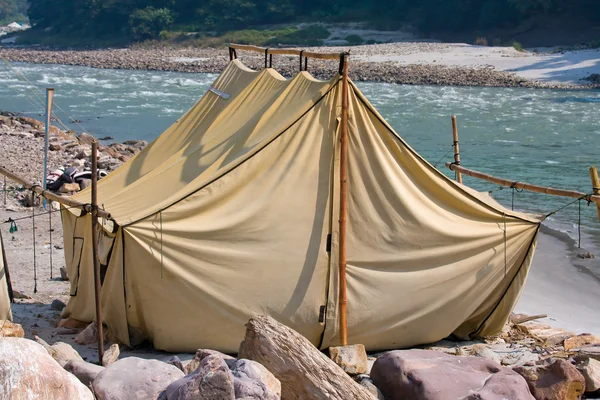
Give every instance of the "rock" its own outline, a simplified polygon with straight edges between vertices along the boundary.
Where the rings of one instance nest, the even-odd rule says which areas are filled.
[[[502,360],[500,356],[483,344],[478,344],[473,347],[471,351],[471,355],[481,357],[497,363],[502,365]]]
[[[0,337],[7,337],[24,338],[24,331],[21,325],[8,320],[0,320]]]
[[[77,377],[86,387],[90,387],[90,386],[99,373],[103,371],[105,367],[90,363],[80,360],[72,360],[64,365],[64,369]]]
[[[79,143],[92,146],[91,145],[95,140],[95,138],[91,135],[85,132],[83,132],[77,137],[79,142]]]
[[[238,357],[257,361],[267,368],[281,383],[283,399],[340,399],[366,400],[372,398],[369,392],[350,378],[343,370],[311,344],[306,338],[284,325],[267,316],[261,315],[250,319],[246,326],[245,338],[240,345]]]
[[[239,360],[232,360],[228,363],[233,379],[235,394],[235,398],[243,398],[261,400],[259,399],[270,400],[276,400],[280,399],[281,393],[281,384],[279,380],[261,364],[251,360],[241,359]]]
[[[110,346],[109,349],[104,352],[102,359],[102,364],[105,368],[113,364],[117,361],[120,354],[120,352],[119,345],[115,343]]]
[[[28,339],[14,338],[0,338],[0,394],[3,399],[39,399],[70,400],[74,399],[83,400],[94,400],[94,397],[88,388],[83,385],[75,376],[66,371],[54,360],[48,354],[42,346]]]
[[[147,360],[135,357],[128,357],[119,360],[99,373],[93,382],[92,386],[98,400],[125,400],[138,399],[157,400],[163,391],[173,382],[183,377],[183,372],[173,366],[163,362],[155,360]]]
[[[74,339],[75,343],[82,345],[88,345],[97,343],[98,339],[98,333],[97,329],[96,322],[92,322],[81,332]],[[103,326],[103,333],[106,339],[107,328]]]
[[[182,362],[178,356],[174,356],[165,362],[172,365],[176,367],[185,373],[185,368]]]
[[[564,359],[559,359],[548,366],[543,366],[531,368],[523,367],[518,367],[513,370],[522,375],[525,379],[534,397],[538,400],[575,400],[580,399],[585,391],[585,380],[581,373],[574,366]]]
[[[361,343],[356,345],[334,347],[330,347],[329,350],[330,358],[348,374],[353,375],[363,374],[367,372],[367,356],[365,348]]]
[[[61,149],[61,148],[60,144],[56,143],[51,143],[48,145],[48,149],[51,151],[60,151]]]
[[[65,267],[61,267],[60,270],[61,279],[64,281],[68,281],[69,280],[68,275],[67,268]]]
[[[114,137],[110,136],[105,136],[98,139],[100,141],[114,140]]]
[[[361,374],[354,377],[355,381],[365,388],[375,399],[381,400],[385,400],[383,395],[375,385],[369,375]]]
[[[79,183],[81,190],[82,190],[86,188],[91,186],[93,180],[85,178],[80,180],[79,179]]]
[[[80,190],[80,187],[78,183],[64,183],[60,188],[58,191],[61,193],[67,193],[76,192]]]
[[[51,309],[58,311],[62,311],[66,306],[66,304],[60,300],[56,299],[52,301],[51,306],[50,304]]]
[[[83,359],[75,349],[70,345],[66,343],[62,342],[58,342],[52,345],[50,345],[42,339],[37,336],[34,336],[35,341],[43,347],[53,359],[57,361],[60,366],[63,367],[70,361],[83,361]]]
[[[77,153],[75,156],[75,158],[79,160],[83,160],[87,159],[91,157],[91,150],[88,148],[81,148]]]
[[[586,358],[578,363],[576,367],[585,379],[585,392],[595,392],[600,390],[600,361],[590,358]]]
[[[417,400],[476,399],[509,399],[534,400],[528,388],[525,380],[511,369],[503,367],[492,361],[479,357],[465,356],[453,356],[429,350],[399,350],[387,352],[378,358],[371,371],[371,378],[386,400],[402,400],[406,399]]]
[[[600,361],[600,345],[587,345],[581,347],[578,352],[578,357],[584,357],[593,358],[599,361]]]
[[[600,338],[596,336],[589,334],[583,334],[575,336],[565,339],[563,344],[566,351],[569,351],[573,349],[580,348],[586,345],[590,345],[600,344]]]
[[[185,367],[184,373],[189,374],[195,371],[199,367],[202,360],[207,357],[211,355],[216,355],[220,357],[225,360],[235,360],[235,358],[215,350],[205,349],[198,349],[194,357]]]
[[[236,399],[233,383],[233,378],[225,361],[217,355],[211,355],[203,359],[195,372],[171,383],[166,390],[166,398],[169,400],[234,400]]]
[[[13,298],[18,299],[31,299],[31,297],[20,291],[13,290]]]

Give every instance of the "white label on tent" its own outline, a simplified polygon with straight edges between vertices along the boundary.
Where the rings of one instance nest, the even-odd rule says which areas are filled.
[[[230,97],[230,95],[219,90],[213,87],[212,86],[209,90],[222,98],[226,100],[228,100]]]

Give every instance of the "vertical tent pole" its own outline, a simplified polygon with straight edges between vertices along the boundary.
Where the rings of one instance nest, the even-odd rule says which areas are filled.
[[[43,175],[42,179],[43,185],[43,189],[46,190],[47,188],[47,167],[48,149],[50,129],[52,108],[53,102],[54,88],[46,88],[46,120],[45,129],[44,152],[44,156]],[[43,202],[45,208],[46,204],[46,200],[44,197]]]
[[[347,241],[346,234],[347,210],[347,160],[348,138],[348,97],[349,93],[348,74],[348,61],[346,53],[341,55],[342,69],[342,105],[341,126],[340,149],[340,204],[339,227],[339,293],[340,313],[339,317],[340,331],[340,341],[342,346],[346,346],[348,342],[347,337],[347,300],[346,267],[347,260],[346,245]]]
[[[589,170],[592,183],[593,194],[596,195],[600,195],[600,180],[598,174],[597,168],[595,166],[591,166]],[[597,210],[598,214],[598,218],[600,219],[600,204],[596,203]]]
[[[452,115],[451,119],[452,119],[453,140],[454,154],[454,164],[459,165],[460,165],[460,155],[459,148],[458,135],[457,120],[455,115]],[[460,172],[456,172],[456,179],[458,183],[462,183],[462,175]]]
[[[102,315],[100,301],[100,291],[101,287],[100,276],[100,265],[98,255],[98,241],[97,220],[98,216],[97,195],[97,180],[98,176],[97,163],[97,149],[98,143],[94,140],[92,143],[92,158],[91,162],[92,166],[91,203],[91,216],[93,261],[94,271],[95,295],[96,317],[98,340],[98,345],[99,365],[102,365],[102,361],[104,350]]]

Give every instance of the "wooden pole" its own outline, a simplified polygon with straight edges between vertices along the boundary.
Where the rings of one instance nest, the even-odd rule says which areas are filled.
[[[91,212],[91,208],[90,204],[85,204],[71,199],[67,197],[60,196],[48,191],[44,191],[39,185],[35,185],[24,178],[12,173],[4,168],[0,166],[0,174],[1,174],[22,185],[27,189],[33,190],[39,195],[50,200],[55,201],[67,207],[78,208],[82,209],[87,212]],[[106,212],[102,210],[98,210],[98,216],[107,219],[112,219],[110,213]]]
[[[228,45],[230,49],[233,49],[249,51],[261,53],[267,55],[293,55],[298,56],[302,55],[303,57],[327,60],[339,60],[343,53],[323,53],[307,51],[302,51],[297,49],[275,48],[267,48],[250,45],[234,44],[232,43]]]
[[[342,346],[346,346],[348,342],[347,337],[347,284],[346,280],[347,254],[346,248],[347,242],[346,234],[347,216],[347,160],[348,138],[348,93],[349,89],[348,78],[348,60],[346,55],[342,55],[343,59],[342,90],[342,104],[340,150],[340,195],[339,230],[339,295],[340,313],[339,317],[340,331],[340,341]]]
[[[445,163],[446,167],[454,171],[460,172],[465,175],[484,180],[500,185],[523,190],[551,195],[581,199],[598,204],[600,203],[600,195],[591,195],[581,192],[576,191],[559,189],[531,184],[523,182],[514,181],[498,177],[472,170],[450,163]]]
[[[593,194],[596,195],[600,195],[600,178],[599,178],[597,169],[595,166],[591,166],[589,170],[592,183]],[[596,203],[598,217],[600,220],[600,203]]]
[[[98,222],[97,187],[97,179],[98,175],[97,166],[97,149],[98,143],[94,140],[92,143],[92,158],[91,162],[92,168],[91,199],[91,204],[92,208],[91,215],[92,219],[91,223],[92,229],[92,243],[93,259],[94,273],[95,295],[96,317],[98,340],[98,345],[99,365],[102,365],[102,360],[104,352],[102,314],[101,310],[100,297],[101,284],[100,273],[100,264],[98,256],[98,231],[97,226]]]
[[[457,120],[455,115],[452,115],[451,119],[452,119],[453,140],[454,154],[455,165],[460,165],[460,156],[458,136]],[[457,171],[456,174],[456,178],[457,182],[462,184],[462,175],[461,173]]]
[[[7,258],[2,235],[0,231],[0,247],[2,251],[2,255],[3,263],[5,274],[5,278],[7,282],[7,286],[9,297],[11,303],[14,303],[14,295],[12,287],[12,283],[10,277]]]
[[[51,120],[52,109],[54,92],[54,88],[46,88],[46,119],[45,128],[44,151],[44,156],[43,175],[42,179],[43,185],[43,189],[46,190],[47,188],[47,166],[48,150]],[[45,197],[43,201],[44,205],[44,208],[46,208],[46,201]]]

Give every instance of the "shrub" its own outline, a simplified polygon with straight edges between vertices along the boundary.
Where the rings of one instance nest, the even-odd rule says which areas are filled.
[[[519,42],[515,41],[512,43],[512,47],[516,50],[520,52],[523,52],[524,50],[522,46]]]
[[[159,37],[160,32],[168,28],[173,22],[173,16],[170,10],[166,8],[155,9],[154,7],[147,7],[142,9],[138,9],[133,12],[129,18],[129,22],[131,33],[134,39],[139,40],[154,39]]]
[[[348,44],[353,46],[362,44],[363,43],[363,39],[361,36],[354,34],[353,34],[345,37],[345,39],[348,43]]]
[[[474,44],[476,45],[483,46],[488,46],[488,41],[486,37],[477,37],[475,40]]]

